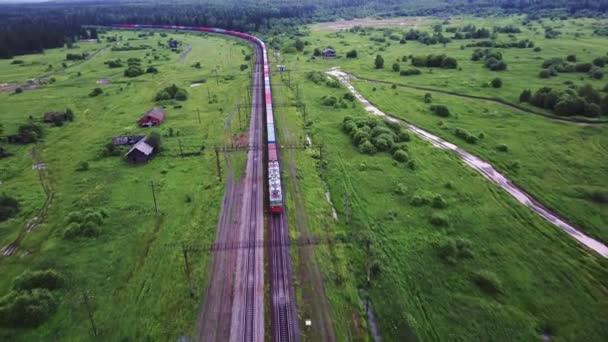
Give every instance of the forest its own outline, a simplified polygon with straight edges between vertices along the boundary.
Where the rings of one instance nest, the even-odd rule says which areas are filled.
[[[171,24],[218,27],[250,32],[279,30],[314,21],[327,21],[339,18],[349,18],[371,16],[382,17],[412,15],[449,15],[459,13],[533,13],[537,15],[555,16],[580,13],[586,16],[604,16],[608,8],[608,1],[546,0],[537,1],[527,0],[440,0],[423,2],[414,0],[342,0],[320,1],[316,0],[290,1],[270,0],[267,4],[251,1],[236,1],[197,3],[185,0],[176,5],[151,2],[138,2],[95,1],[16,5],[0,5],[0,58],[11,58],[17,55],[41,52],[45,49],[59,47],[69,41],[81,38],[91,38],[83,35],[82,25],[109,25],[115,23]]]

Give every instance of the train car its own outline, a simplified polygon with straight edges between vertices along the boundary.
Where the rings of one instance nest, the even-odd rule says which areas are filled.
[[[267,126],[267,142],[270,143],[276,143],[276,140],[274,128],[274,124],[272,123],[268,123]]]
[[[268,161],[268,174],[269,188],[270,210],[271,213],[279,213],[283,212],[283,200],[281,183],[280,178],[280,167],[278,161]]]

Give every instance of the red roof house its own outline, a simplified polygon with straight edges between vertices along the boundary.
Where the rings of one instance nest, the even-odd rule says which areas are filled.
[[[144,114],[138,121],[139,125],[143,127],[148,127],[160,125],[165,119],[165,113],[162,109],[158,108],[153,108]]]

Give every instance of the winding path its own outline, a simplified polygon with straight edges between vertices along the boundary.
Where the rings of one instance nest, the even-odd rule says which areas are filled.
[[[374,115],[383,117],[390,121],[404,123],[407,129],[436,147],[456,154],[464,163],[480,173],[485,178],[499,186],[521,203],[529,208],[551,224],[559,228],[575,239],[580,243],[589,249],[594,251],[603,257],[608,259],[608,246],[597,240],[590,237],[549,210],[524,191],[513,184],[510,180],[500,173],[489,163],[455,145],[448,142],[401,119],[383,112],[373,105],[354,88],[350,83],[350,79],[356,79],[356,77],[342,71],[338,68],[332,68],[326,71],[327,74],[336,78],[361,102],[369,113]]]

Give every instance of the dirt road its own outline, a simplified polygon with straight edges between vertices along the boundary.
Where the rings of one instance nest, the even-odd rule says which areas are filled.
[[[457,146],[446,141],[403,120],[383,112],[373,105],[358,92],[350,83],[350,79],[355,77],[342,71],[337,68],[331,68],[326,73],[336,78],[349,89],[352,94],[361,102],[369,113],[374,115],[383,117],[390,121],[403,123],[412,132],[424,140],[428,141],[434,146],[441,149],[449,151],[459,156],[464,163],[480,173],[484,177],[490,181],[503,189],[518,201],[532,210],[548,222],[562,230],[575,239],[584,246],[594,251],[603,257],[608,259],[608,246],[588,236],[546,208],[523,190],[514,185],[510,180],[493,168],[491,164],[469,153]]]

